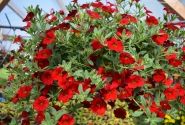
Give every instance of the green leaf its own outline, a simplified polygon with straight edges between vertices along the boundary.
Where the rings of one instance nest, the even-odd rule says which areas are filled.
[[[78,87],[78,91],[81,93],[83,93],[83,87],[81,83]]]
[[[58,110],[54,116],[55,121],[57,122],[60,118],[62,115],[67,113],[67,111],[63,110],[59,110],[59,112]]]
[[[133,117],[137,117],[141,116],[144,112],[142,111],[135,111],[132,115]]]

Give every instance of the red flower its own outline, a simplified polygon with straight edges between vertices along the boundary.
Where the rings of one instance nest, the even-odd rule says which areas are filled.
[[[183,45],[182,50],[185,54],[185,46],[184,47]]]
[[[132,23],[136,23],[137,21],[137,19],[136,18],[132,16],[127,14],[123,14],[122,17],[122,18],[120,22],[121,25],[127,25],[132,22]]]
[[[43,84],[48,85],[54,84],[53,83],[54,80],[52,76],[52,71],[51,70],[47,70],[45,71],[41,74],[40,78],[43,83]]]
[[[43,49],[39,51],[36,53],[35,59],[37,60],[40,59],[47,59],[52,55],[52,51],[49,49]]]
[[[65,89],[67,90],[63,90],[60,94],[59,93],[58,100],[64,103],[68,102],[69,100],[73,98],[74,92],[72,89]]]
[[[93,19],[100,19],[101,17],[98,13],[90,10],[88,10],[86,11],[89,16]]]
[[[177,59],[170,59],[169,62],[169,64],[173,66],[173,67],[177,67],[182,65],[182,61]]]
[[[8,81],[13,81],[15,79],[15,75],[12,74],[8,76]]]
[[[16,37],[15,38],[13,42],[16,43],[21,43],[23,41],[21,36],[19,35]]]
[[[127,79],[126,80],[126,81],[128,88],[133,88],[133,89],[138,87],[142,87],[144,84],[145,83],[143,78],[141,76],[137,75],[132,75]]]
[[[101,92],[102,95],[105,101],[113,101],[117,99],[117,90],[115,89],[107,89],[109,90],[103,89]]]
[[[93,2],[91,5],[95,8],[101,8],[103,5],[103,3],[101,2]]]
[[[66,74],[68,73],[64,74],[58,77],[58,86],[63,89],[65,89],[69,87],[69,84],[67,84],[67,80],[68,74]]]
[[[164,80],[163,79],[163,84],[164,84],[168,87],[173,83],[173,79],[172,78],[168,78]]]
[[[124,31],[124,33],[127,37],[131,37],[132,33],[131,31],[127,29],[123,29],[121,26],[119,29],[118,27],[116,34],[121,37],[123,33]]]
[[[185,105],[185,96],[183,96],[180,98],[180,102]]]
[[[37,61],[37,65],[42,69],[49,65],[49,63],[48,59],[37,59],[39,60],[35,60]]]
[[[44,112],[38,112],[37,117],[36,115],[35,121],[39,124],[41,124],[44,119],[45,121],[45,116]]]
[[[127,118],[126,117],[126,110],[122,108],[118,108],[114,110],[114,113],[115,117],[123,119]]]
[[[160,107],[161,105],[162,109],[166,110],[170,110],[171,108],[171,107],[168,102],[169,101],[165,100],[160,102]]]
[[[91,44],[91,45],[93,49],[93,50],[97,50],[103,48],[103,46],[98,40],[94,39]]]
[[[49,104],[49,102],[47,98],[43,96],[38,97],[36,100],[35,100],[33,104],[33,108],[38,112],[42,112],[46,110],[48,108]]]
[[[122,90],[120,92],[118,96],[119,99],[123,100],[128,98],[132,96],[133,94],[133,89],[132,88],[128,88],[128,86],[126,87]]]
[[[130,22],[128,18],[122,18],[119,23],[122,25],[128,25]]]
[[[159,107],[157,106],[155,102],[152,102],[151,106],[150,104],[150,111],[156,113],[159,111]]]
[[[177,95],[180,96],[184,96],[185,94],[185,88],[183,88],[183,87],[180,83],[176,83],[174,87],[173,88],[177,91]]]
[[[152,77],[155,82],[163,82],[166,78],[165,72],[161,69],[157,69],[156,71],[155,69],[153,76]]]
[[[104,100],[99,97],[95,97],[91,103],[91,104],[90,108],[92,112],[97,113],[95,114],[103,116],[105,113],[107,109],[107,106]]]
[[[116,12],[118,10],[114,8],[111,7],[113,6],[108,5],[110,6],[102,6],[102,10],[105,12],[107,12],[111,14],[112,13]]]
[[[172,23],[167,23],[163,25],[165,26],[163,27],[165,27],[170,30],[174,30],[173,31],[180,29]]]
[[[158,25],[158,20],[153,16],[147,16],[146,21],[146,23],[150,26],[154,25]]]
[[[172,53],[170,54],[165,56],[166,59],[168,60],[172,59],[176,59],[177,58],[177,54],[176,53]]]
[[[59,79],[61,74],[63,70],[61,67],[56,67],[52,72],[52,77],[54,80],[58,80]]]
[[[161,32],[157,34],[152,36],[152,40],[155,42],[157,43],[155,44],[161,45],[166,41],[168,40],[169,36],[168,34],[163,31],[159,31]]]
[[[20,87],[17,93],[18,98],[24,99],[29,96],[32,89],[32,88],[31,84],[30,86],[24,85]]]
[[[31,21],[33,18],[34,17],[34,13],[33,12],[29,12],[23,20],[23,22]]]
[[[54,42],[56,35],[55,37],[55,33],[54,30],[48,30],[46,33],[46,37],[43,39],[42,44],[47,45],[48,45]]]
[[[126,52],[124,52],[120,54],[120,63],[124,65],[127,65],[135,63],[135,60],[131,54]]]
[[[167,100],[173,100],[177,99],[177,95],[178,97],[177,92],[174,88],[167,88],[166,90],[165,88],[164,94]]]
[[[123,46],[122,42],[118,40],[114,37],[110,38],[112,39],[106,41],[106,43],[109,49],[112,50],[116,51],[117,52],[122,52],[123,50]]]
[[[65,115],[61,115],[63,116],[59,119],[58,124],[59,125],[74,125],[75,124],[75,120],[72,116],[68,114],[63,114]]]

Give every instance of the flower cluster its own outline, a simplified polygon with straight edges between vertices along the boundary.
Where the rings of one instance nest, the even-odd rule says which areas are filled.
[[[21,124],[30,124],[34,118],[34,123],[41,124],[48,123],[62,125],[74,125],[78,120],[76,115],[77,109],[85,108],[97,115],[102,117],[106,117],[107,107],[112,106],[114,117],[123,120],[131,113],[133,119],[142,117],[147,124],[156,124],[160,122],[165,118],[165,114],[175,115],[171,112],[185,111],[185,68],[185,45],[183,39],[185,33],[183,25],[179,23],[172,23],[175,15],[170,13],[165,14],[164,22],[153,16],[151,11],[140,5],[139,0],[124,1],[113,4],[109,2],[105,4],[99,1],[80,5],[77,0],[73,0],[72,4],[68,6],[68,14],[61,11],[53,11],[46,15],[42,15],[41,8],[28,8],[29,13],[23,21],[27,22],[26,30],[32,37],[27,40],[18,40],[22,45],[20,50],[16,53],[10,70],[15,77],[11,80],[13,87],[6,88],[7,97],[16,105],[21,105],[22,114],[20,119]],[[118,100],[123,103],[126,103],[128,110],[121,106],[115,104]],[[125,6],[135,9],[133,12]],[[17,88],[16,92],[12,89]]]

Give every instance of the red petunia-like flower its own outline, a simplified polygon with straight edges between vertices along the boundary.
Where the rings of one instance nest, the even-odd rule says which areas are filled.
[[[46,35],[44,39],[42,40],[42,44],[47,45],[48,45],[54,42],[56,35],[55,37],[55,33],[54,30],[48,30],[46,33]]]
[[[167,88],[166,90],[165,88],[164,94],[167,100],[173,100],[177,99],[177,95],[178,97],[177,92],[174,88]]]
[[[122,42],[118,40],[114,37],[112,37],[112,38],[108,40],[105,42],[110,50],[113,50],[117,52],[122,52],[124,48],[123,49],[123,45]]]
[[[169,62],[169,64],[173,66],[173,67],[177,67],[182,65],[182,61],[177,59],[170,59]]]
[[[91,104],[90,108],[92,112],[96,113],[98,115],[103,116],[105,113],[107,109],[107,105],[105,101],[101,98],[99,97],[95,97],[91,103]]]
[[[157,69],[156,71],[155,69],[153,76],[152,77],[155,82],[163,82],[166,78],[165,72],[161,69]]]
[[[165,114],[160,108],[160,107],[157,106],[155,102],[152,102],[152,103],[150,107],[150,111],[156,113],[158,117],[163,118],[164,118]]]
[[[117,99],[117,90],[115,89],[109,89],[111,90],[107,89],[109,90],[103,89],[101,92],[103,97],[105,101],[113,101]]]
[[[35,60],[37,61],[37,65],[42,69],[48,66],[49,64],[49,63],[48,59],[37,59],[39,60]]]
[[[132,88],[128,88],[128,86],[127,86],[122,90],[121,90],[118,96],[119,99],[123,100],[128,98],[132,96],[133,94],[133,89]]]
[[[156,17],[152,16],[147,16],[146,21],[146,23],[150,26],[154,25],[158,25],[158,19],[157,21]]]
[[[34,17],[35,16],[33,12],[29,12],[23,20],[23,22],[31,21]]]
[[[48,100],[45,96],[41,96],[39,97],[35,100],[33,104],[33,108],[38,112],[42,112],[46,110],[48,108],[49,104],[49,101]]]
[[[103,48],[103,46],[98,40],[94,39],[93,41],[92,39],[91,45],[93,49],[93,50],[97,50]]]
[[[41,74],[40,79],[43,83],[43,84],[48,85],[52,85],[54,80],[52,76],[52,70],[47,70],[45,71]]]
[[[37,60],[38,59],[47,59],[52,55],[52,51],[49,49],[43,49],[39,51],[36,53],[35,59]]]
[[[170,106],[168,101],[166,100],[164,100],[160,102],[160,107],[161,105],[162,109],[166,110],[170,110],[171,108],[171,106]]]
[[[185,96],[185,88],[183,88],[183,87],[180,83],[176,83],[173,88],[177,91],[177,95],[180,96]]]
[[[72,89],[67,89],[65,90],[64,90],[59,94],[58,99],[59,101],[65,103],[69,101],[69,100],[73,98],[74,92]]]
[[[122,25],[128,25],[130,22],[128,18],[122,18],[119,23]]]
[[[124,52],[120,54],[120,63],[124,65],[127,65],[135,63],[135,59],[134,58],[130,53]]]
[[[114,110],[114,113],[115,117],[123,119],[127,118],[126,117],[126,110],[122,108],[118,108]]]
[[[38,112],[37,117],[36,115],[35,121],[39,124],[41,124],[44,119],[45,121],[45,116],[44,112]]]
[[[141,76],[137,75],[132,75],[127,79],[126,80],[126,81],[128,88],[133,88],[133,89],[138,87],[142,87],[144,84],[145,83],[143,78]]]
[[[130,23],[136,23],[137,21],[137,19],[133,16],[127,14],[123,14],[122,17],[121,21],[120,19],[120,24],[123,25],[128,25]]]
[[[93,19],[100,19],[101,17],[98,13],[90,10],[88,10],[86,11],[89,16]]]
[[[57,68],[53,69],[52,73],[52,77],[54,80],[58,80],[59,79],[61,74],[62,74],[63,69],[60,67],[55,67]]]
[[[24,85],[25,86],[21,86],[18,91],[17,94],[18,98],[24,99],[28,97],[29,96],[32,89],[32,88],[31,84],[30,86]]]
[[[169,36],[168,34],[163,31],[161,31],[157,34],[152,36],[152,40],[158,45],[162,45],[164,42],[168,40]]]
[[[72,116],[68,114],[63,114],[65,115],[61,115],[63,116],[59,119],[58,124],[59,125],[74,125],[75,124],[75,120]]]
[[[180,98],[180,102],[184,105],[185,105],[185,96],[183,96]]]
[[[162,82],[162,83],[169,87],[173,82],[173,79],[172,78],[168,78],[166,79]]]

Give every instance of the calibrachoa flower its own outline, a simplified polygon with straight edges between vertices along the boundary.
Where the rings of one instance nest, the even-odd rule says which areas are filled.
[[[176,89],[172,88],[167,88],[166,90],[165,88],[164,94],[167,100],[173,100],[177,99],[177,95],[178,97]]]
[[[92,112],[96,113],[98,115],[103,116],[105,113],[107,109],[107,105],[105,101],[101,98],[99,97],[95,97],[91,103],[91,104],[90,108]]]
[[[53,84],[54,78],[53,80],[52,74],[52,70],[46,70],[48,71],[44,71],[41,75],[40,78],[43,83],[43,84],[48,85],[49,85]]]
[[[114,110],[114,113],[115,117],[123,119],[126,118],[126,110],[122,108],[118,108]]]
[[[166,79],[166,77],[165,72],[161,69],[157,69],[156,71],[155,69],[153,76],[152,77],[155,82],[161,82]]]
[[[49,105],[49,101],[46,97],[42,96],[39,97],[35,100],[33,104],[33,108],[38,112],[42,112],[46,110],[47,109]]]
[[[26,86],[21,86],[18,91],[17,94],[18,98],[24,99],[28,97],[29,96],[32,89],[32,87],[31,85],[29,86],[24,85]]]
[[[71,98],[72,100],[73,94],[74,96],[74,91],[71,89],[65,89],[67,90],[62,90],[59,95],[58,98],[58,100],[64,103],[68,102]]]
[[[135,63],[135,59],[134,58],[131,54],[126,52],[122,52],[120,55],[120,59],[119,57],[120,61],[120,63],[126,65]]]
[[[74,125],[75,124],[75,120],[72,116],[68,114],[63,114],[65,115],[61,115],[63,116],[59,119],[58,124],[59,125]]]
[[[38,124],[41,124],[44,119],[45,119],[45,115],[44,112],[38,112],[36,118],[35,119]]]
[[[133,88],[133,89],[138,87],[142,87],[144,84],[145,83],[143,78],[141,76],[137,75],[132,75],[127,79],[126,80],[126,81],[128,88]]]
[[[163,31],[161,31],[157,34],[152,36],[152,40],[157,44],[160,45],[164,44],[164,42],[168,40],[169,36],[168,34]]]
[[[100,19],[101,17],[98,13],[90,10],[87,10],[88,15],[92,18],[95,19]]]
[[[36,53],[35,59],[37,60],[40,59],[47,59],[52,55],[52,51],[49,49],[43,49],[39,51]]]
[[[113,50],[117,52],[122,52],[124,48],[123,49],[123,45],[122,42],[118,40],[114,37],[110,38],[112,39],[108,39],[105,43],[106,43],[108,48],[111,50]]]
[[[146,23],[150,26],[154,25],[158,25],[158,20],[153,16],[147,16],[146,21]]]
[[[95,39],[93,40],[92,41],[91,45],[93,49],[93,50],[97,50],[103,48],[103,45],[100,43],[101,42]]]

